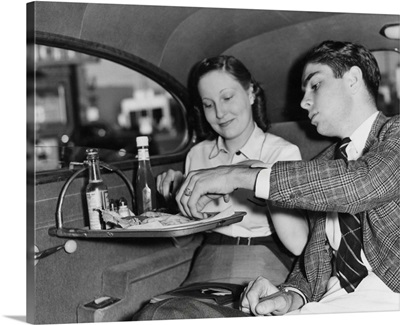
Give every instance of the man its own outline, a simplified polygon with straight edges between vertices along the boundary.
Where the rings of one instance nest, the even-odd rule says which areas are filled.
[[[289,313],[310,313],[400,310],[400,120],[398,115],[387,119],[376,107],[380,75],[376,60],[368,50],[357,44],[343,42],[325,41],[315,48],[306,56],[302,79],[304,95],[300,106],[308,111],[309,118],[320,134],[347,140],[328,148],[313,161],[278,162],[269,167],[257,162],[249,166],[227,166],[190,173],[177,194],[177,201],[183,213],[200,218],[202,208],[216,195],[225,195],[239,188],[253,189],[257,197],[267,199],[279,206],[309,210],[310,228],[310,238],[303,254],[297,262],[287,281],[277,288],[266,279],[260,277],[249,283],[242,295],[240,308],[244,315],[279,315]],[[212,317],[237,316],[237,310],[231,314],[224,308],[215,308],[211,311],[200,303],[186,300],[186,304],[194,304],[197,314],[188,317]],[[170,319],[174,301],[167,301],[169,312],[162,315],[162,305],[157,307],[157,314]],[[182,311],[176,318],[186,317]]]

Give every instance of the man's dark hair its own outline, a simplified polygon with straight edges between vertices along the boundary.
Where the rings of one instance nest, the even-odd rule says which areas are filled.
[[[342,78],[345,72],[347,72],[352,66],[356,66],[361,69],[364,81],[367,89],[372,98],[376,101],[378,94],[378,90],[381,77],[377,61],[371,52],[363,46],[355,43],[328,40],[321,43],[310,51],[305,58],[305,63],[319,63],[328,65],[332,70],[336,78]]]

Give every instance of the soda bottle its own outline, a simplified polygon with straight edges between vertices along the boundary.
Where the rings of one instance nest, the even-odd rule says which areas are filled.
[[[152,171],[150,161],[148,145],[149,146],[148,136],[141,136],[136,138],[136,142],[138,150],[138,166],[136,180],[136,204],[137,216],[147,211],[150,211],[156,209],[156,191],[155,180]]]
[[[100,170],[98,149],[86,149],[87,157],[87,162],[89,166],[89,182],[86,188],[86,196],[88,209],[89,219],[89,227],[96,230],[104,228],[103,221],[101,215],[101,209],[109,209],[108,189],[101,177]]]

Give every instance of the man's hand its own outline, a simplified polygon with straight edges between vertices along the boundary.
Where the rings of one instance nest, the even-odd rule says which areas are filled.
[[[252,314],[256,316],[263,315],[282,315],[288,312],[291,308],[293,300],[292,293],[282,292],[268,280],[262,277],[258,277],[257,279],[250,282],[244,291],[241,296],[241,304],[240,308],[243,312]]]
[[[228,194],[239,188],[249,189],[253,190],[257,175],[260,169],[254,169],[244,165],[232,165],[228,166],[221,166],[216,168],[199,170],[190,172],[178,192],[176,198],[180,211],[185,215],[200,219],[204,217],[201,212],[206,205],[211,201],[219,197],[223,196],[226,203],[229,199]]]

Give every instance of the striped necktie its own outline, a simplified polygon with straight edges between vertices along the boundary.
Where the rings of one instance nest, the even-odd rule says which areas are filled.
[[[348,292],[353,292],[358,285],[368,272],[361,260],[362,236],[360,220],[358,216],[347,213],[338,213],[340,228],[342,236],[339,247],[336,253],[336,271],[342,287]],[[348,138],[344,138],[339,144],[335,154],[335,159],[343,159],[347,161],[346,147],[351,140]]]

